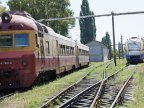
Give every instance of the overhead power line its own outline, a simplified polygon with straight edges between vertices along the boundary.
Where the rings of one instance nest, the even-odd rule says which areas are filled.
[[[64,20],[75,19],[88,18],[94,17],[98,17],[111,16],[111,14],[104,14],[102,15],[90,15],[86,16],[74,17],[70,17],[60,18],[56,18],[44,19],[36,20],[40,22],[43,21],[51,21],[60,20]]]
[[[143,14],[144,12],[144,11],[134,11],[136,12],[131,12],[117,13],[105,14],[97,15],[93,15],[83,16],[75,17],[71,17],[57,18],[52,18],[46,19],[42,19],[36,20],[39,22],[46,21],[50,21],[63,20],[77,19],[85,18],[98,17],[112,16],[112,14],[115,16],[123,15],[127,15],[138,14]]]

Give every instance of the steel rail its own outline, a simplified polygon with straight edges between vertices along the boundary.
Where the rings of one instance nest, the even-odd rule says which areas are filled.
[[[57,99],[60,98],[58,97],[64,94],[70,90],[84,79],[92,72],[87,73],[83,78],[82,78],[75,83],[69,86],[65,89],[56,95],[48,101],[38,108],[43,108],[47,107],[53,102]]]
[[[90,108],[95,108],[93,107],[98,105],[98,103],[99,94],[101,94],[101,91],[103,87],[104,81],[102,81],[102,82],[95,97],[91,105],[90,104]]]
[[[102,80],[98,82],[85,89],[72,98],[60,106],[59,108],[62,108],[67,107],[73,102],[80,96],[84,94],[88,91],[96,86],[97,86],[102,83]]]
[[[120,90],[114,100],[110,107],[110,108],[114,108],[114,107],[120,98],[120,97],[125,89],[126,87],[129,83],[133,76],[135,72],[135,70],[132,75],[129,77]]]
[[[117,74],[125,68],[127,67],[125,66],[123,67],[114,74],[104,79],[103,80],[96,95],[90,107],[90,108],[94,108],[93,107],[98,105],[98,100],[102,90],[104,83],[109,79]]]
[[[5,95],[1,97],[0,96],[0,101],[4,99],[5,98],[9,97],[15,94],[16,93],[12,93]]]

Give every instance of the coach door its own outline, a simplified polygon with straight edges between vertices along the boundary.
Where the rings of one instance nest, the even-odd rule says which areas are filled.
[[[78,46],[75,46],[75,50],[76,60],[76,69],[79,65],[79,53]]]
[[[43,38],[41,38],[40,41],[40,46],[41,58],[41,65],[44,66],[45,64],[45,58],[44,49]]]
[[[59,61],[58,48],[58,40],[53,40],[53,48],[52,46],[53,50],[52,48],[53,52],[53,63],[54,61],[53,66],[58,69],[59,67]]]

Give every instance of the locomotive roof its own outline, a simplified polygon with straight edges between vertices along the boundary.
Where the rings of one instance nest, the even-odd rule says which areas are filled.
[[[34,20],[31,16],[31,15],[24,11],[20,12],[22,11],[10,11],[8,12],[8,11],[1,14],[0,22],[0,26],[1,30],[7,30],[11,29],[10,30],[18,29],[22,29],[31,30],[29,29],[37,30],[37,28],[34,22]],[[4,22],[2,19],[4,13],[5,13],[10,16],[10,21],[8,22]]]

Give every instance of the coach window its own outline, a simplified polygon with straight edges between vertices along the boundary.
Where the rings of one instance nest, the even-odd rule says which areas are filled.
[[[65,45],[63,45],[63,55],[65,55]]]
[[[12,35],[0,35],[0,47],[12,47]]]
[[[66,55],[68,55],[68,46],[66,46]]]
[[[70,55],[72,55],[71,48],[70,46],[69,49],[70,53],[69,51]]]
[[[65,44],[65,55],[67,55],[67,46]]]
[[[63,45],[61,45],[61,55],[63,55]]]
[[[68,46],[66,46],[66,55],[68,55]]]
[[[69,56],[69,46],[67,46],[67,53]]]
[[[74,48],[72,46],[72,55],[74,55]]]
[[[61,45],[59,43],[59,55],[61,55]]]
[[[50,42],[46,41],[46,55],[48,55],[50,53],[49,48],[49,43]]]
[[[60,45],[60,55],[62,55],[62,45]]]
[[[62,54],[61,55],[65,54],[64,53],[64,47],[65,46],[61,45],[62,50]]]
[[[17,47],[24,47],[29,45],[29,38],[28,34],[14,34],[14,46]]]
[[[73,47],[71,47],[71,55],[73,55]]]
[[[70,47],[68,45],[68,53],[70,56]]]
[[[79,48],[79,55],[81,55],[81,50]]]

